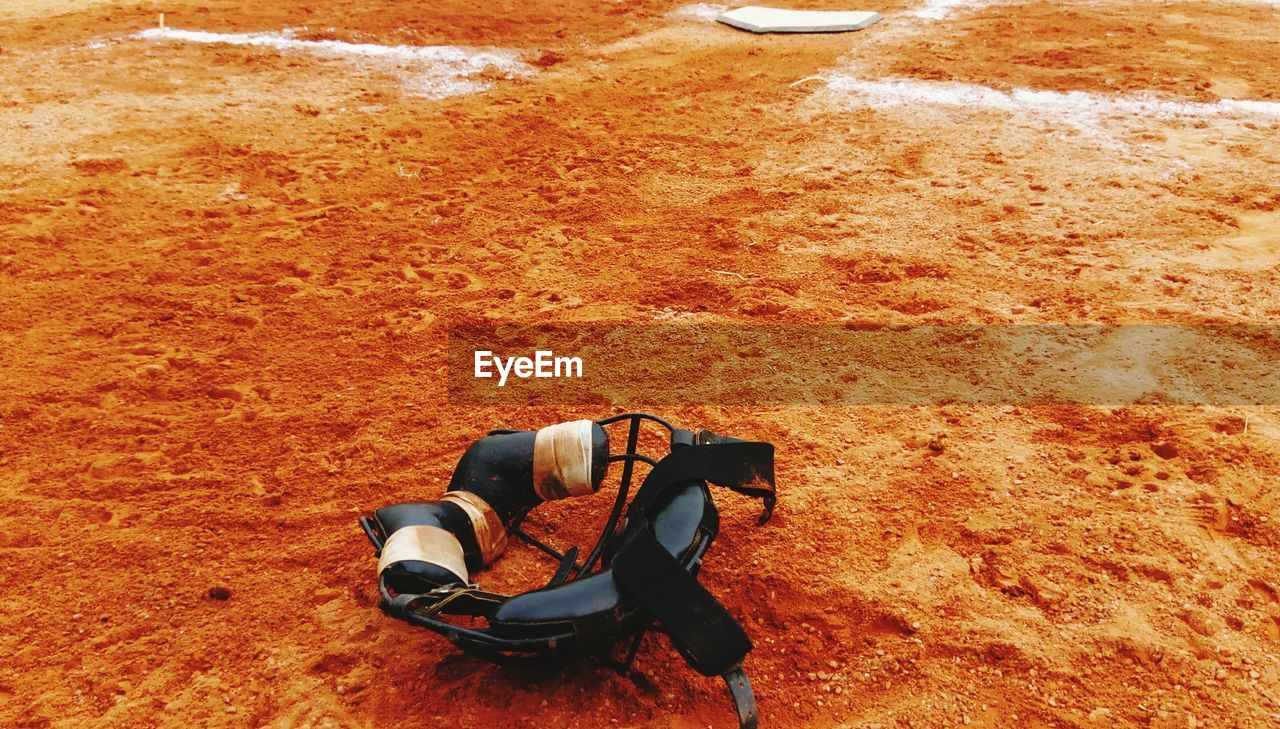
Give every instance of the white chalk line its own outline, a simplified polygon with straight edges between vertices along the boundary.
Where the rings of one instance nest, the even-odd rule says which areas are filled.
[[[923,106],[1002,111],[1010,114],[1025,113],[1058,119],[1081,129],[1095,129],[1107,118],[1160,119],[1259,116],[1280,119],[1280,101],[1222,99],[1214,102],[1193,102],[1164,98],[1148,93],[1129,95],[1113,95],[1082,91],[1065,92],[1016,88],[1009,92],[974,84],[897,79],[867,80],[845,75],[827,76],[826,91],[841,100],[873,108],[887,108],[905,106]]]
[[[966,9],[980,9],[994,5],[1007,4],[1004,0],[927,0],[924,4],[904,12],[908,16],[932,20],[939,20],[947,17],[957,10]]]
[[[668,17],[680,19],[708,22],[714,22],[719,15],[730,10],[730,5],[706,3],[697,3],[678,7],[668,13]]]
[[[134,39],[246,46],[307,53],[323,56],[382,60],[410,66],[417,72],[411,86],[421,95],[439,98],[484,90],[490,86],[487,81],[470,78],[484,73],[497,74],[508,78],[533,75],[534,69],[522,61],[518,51],[506,49],[479,49],[445,45],[436,46],[385,45],[327,40],[307,40],[296,38],[293,32],[221,33],[170,28],[153,28],[134,34]]]
[[[922,5],[903,11],[907,16],[931,20],[941,20],[947,18],[957,11],[978,10],[991,7],[1023,4],[1023,0],[926,0]],[[1280,0],[1228,0],[1229,4],[1233,2],[1246,5],[1268,5],[1280,8]],[[1084,7],[1107,4],[1096,0],[1089,0],[1083,4]]]
[[[928,20],[943,20],[961,11],[973,11],[991,7],[1022,4],[1022,0],[926,0],[920,5],[906,9],[898,13],[886,13],[886,15],[897,15]],[[675,8],[668,13],[668,17],[685,20],[714,22],[719,15],[729,10],[732,6],[723,4],[707,3],[695,3]],[[1280,0],[1233,0],[1243,4],[1258,4],[1280,7]],[[1098,5],[1097,0],[1092,0],[1084,5]]]

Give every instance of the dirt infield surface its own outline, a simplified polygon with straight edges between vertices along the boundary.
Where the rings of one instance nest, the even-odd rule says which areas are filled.
[[[461,316],[525,320],[877,326],[1145,322],[1203,327],[1280,320],[1280,5],[1264,2],[889,3],[883,22],[856,34],[780,37],[745,34],[711,22],[717,6],[656,1],[394,2],[20,0],[0,3],[0,685],[0,726],[731,727],[723,685],[692,673],[659,635],[645,640],[633,682],[588,659],[560,673],[508,671],[461,656],[441,638],[389,619],[377,611],[371,551],[354,519],[385,503],[437,497],[464,446],[488,430],[604,416],[634,403],[506,408],[450,405],[445,388],[447,324]],[[1045,726],[1262,727],[1280,724],[1280,406],[1173,406],[1151,399],[1128,405],[846,406],[811,403],[666,407],[673,421],[777,443],[780,505],[773,523],[755,527],[756,503],[718,493],[723,525],[702,580],[740,619],[757,646],[747,661],[765,726]],[[590,541],[611,498],[605,494],[535,512],[528,526],[560,546]],[[552,566],[518,546],[481,583],[514,589],[545,581]],[[168,28],[228,35],[151,34],[163,10]]]

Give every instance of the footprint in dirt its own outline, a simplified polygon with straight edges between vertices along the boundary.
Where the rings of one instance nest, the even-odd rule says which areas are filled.
[[[1191,261],[1215,268],[1254,271],[1264,270],[1280,265],[1280,237],[1275,231],[1280,230],[1280,211],[1265,211],[1242,214],[1236,222],[1237,233],[1222,238],[1205,250],[1191,256]]]
[[[1280,603],[1280,595],[1278,595],[1276,588],[1267,582],[1260,579],[1248,579],[1247,583],[1249,587],[1258,597],[1266,602],[1273,603]]]
[[[82,174],[88,176],[95,176],[107,174],[114,174],[125,171],[128,166],[126,161],[122,158],[114,157],[104,157],[102,158],[85,158],[74,160],[70,163],[72,167]]]
[[[88,505],[75,507],[76,521],[89,524],[106,524],[112,522],[115,516],[112,511],[98,504],[92,504]]]
[[[1190,514],[1193,520],[1215,532],[1224,532],[1228,529],[1230,522],[1230,509],[1227,500],[1202,492],[1191,498],[1191,502],[1184,507]]]
[[[406,263],[400,272],[400,277],[411,283],[423,283],[424,292],[428,294],[458,292],[471,292],[484,288],[484,283],[480,278],[465,269],[456,267],[442,268],[414,267]]]
[[[133,478],[141,474],[157,463],[164,460],[163,454],[155,452],[132,454],[112,454],[100,456],[88,465],[88,475],[92,478],[100,480],[112,480]]]
[[[0,532],[0,548],[15,548],[20,549],[38,547],[43,546],[43,542],[39,533],[35,531],[30,531],[7,529]]]

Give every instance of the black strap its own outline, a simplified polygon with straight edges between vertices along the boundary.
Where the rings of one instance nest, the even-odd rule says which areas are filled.
[[[740,729],[756,729],[759,717],[756,701],[752,687],[745,673],[740,667],[727,673],[722,676],[729,690],[738,714]]]
[[[648,521],[648,511],[666,491],[691,482],[706,481],[766,500],[761,521],[767,520],[776,499],[773,468],[774,447],[767,443],[735,441],[677,448],[657,463],[647,476],[628,510],[628,525],[611,564],[615,581],[657,618],[691,666],[704,675],[722,675],[738,667],[753,645],[732,616],[657,539]]]
[[[677,448],[659,462],[648,474],[627,512],[628,524],[647,519],[644,515],[664,493],[673,488],[695,481],[708,481],[746,495],[762,499],[764,503],[764,510],[759,520],[762,524],[769,519],[776,503],[776,489],[774,481],[774,447],[770,443],[739,441],[718,441],[696,446]]]
[[[752,688],[741,666],[753,643],[735,619],[657,539],[649,523],[647,512],[666,491],[691,482],[705,481],[765,500],[765,508],[759,522],[767,522],[776,502],[772,444],[718,438],[705,431],[696,437],[696,444],[677,447],[650,471],[628,511],[628,525],[612,563],[612,573],[619,587],[642,604],[657,619],[687,662],[702,675],[722,677],[728,686],[738,712],[741,729],[754,729],[759,720]]]
[[[509,597],[469,586],[455,585],[443,587],[426,594],[393,594],[386,585],[385,575],[379,575],[380,608],[387,614],[398,619],[408,621],[411,615],[420,612],[433,616],[439,613],[454,615],[488,616]]]
[[[752,647],[751,640],[730,614],[657,539],[648,526],[629,530],[612,564],[613,576],[619,587],[639,601],[661,624],[670,635],[676,647],[694,669],[706,676],[722,675],[738,667]]]

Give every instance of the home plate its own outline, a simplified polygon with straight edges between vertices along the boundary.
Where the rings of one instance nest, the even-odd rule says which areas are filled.
[[[756,33],[807,33],[840,32],[859,30],[874,24],[883,18],[883,14],[866,11],[823,11],[778,9],[755,6],[747,6],[720,14],[716,20],[734,27]]]

